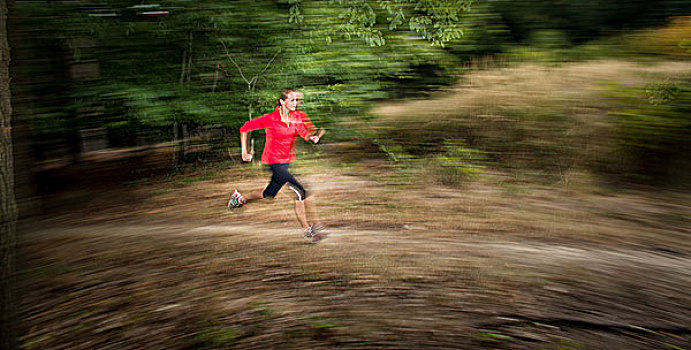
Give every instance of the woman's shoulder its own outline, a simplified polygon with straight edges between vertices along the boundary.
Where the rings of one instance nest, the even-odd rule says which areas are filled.
[[[276,117],[280,118],[280,114],[279,114],[278,110],[273,110],[275,111],[269,112],[265,114],[258,118],[271,119],[275,119]]]
[[[301,120],[309,120],[308,114],[303,111],[299,110],[297,110],[293,112],[295,117],[299,118]]]
[[[263,115],[266,116],[273,116],[277,115],[280,116],[279,108],[277,108]]]

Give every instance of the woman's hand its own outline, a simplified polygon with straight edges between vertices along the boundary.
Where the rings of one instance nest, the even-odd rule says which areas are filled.
[[[253,153],[255,152],[249,152],[243,151],[242,154],[242,160],[246,162],[251,162],[253,157]]]
[[[316,136],[312,136],[308,138],[311,140],[314,144],[316,144],[320,141],[320,137],[315,135]]]
[[[240,135],[241,152],[242,160],[246,162],[251,162],[253,157],[254,150],[253,149],[253,145],[252,143],[252,147],[249,147],[248,146],[248,133],[246,132],[241,132]],[[248,148],[251,150],[249,151],[248,152]]]

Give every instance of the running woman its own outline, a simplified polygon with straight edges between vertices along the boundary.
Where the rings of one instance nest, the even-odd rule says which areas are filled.
[[[296,195],[295,212],[298,220],[303,230],[303,238],[311,243],[316,243],[326,236],[318,233],[325,228],[318,220],[314,204],[308,193],[298,180],[293,177],[289,171],[290,164],[297,159],[295,148],[297,135],[317,145],[323,135],[323,129],[319,134],[315,134],[316,129],[305,112],[296,109],[304,102],[302,93],[294,89],[283,89],[276,110],[260,117],[247,122],[240,128],[240,138],[243,161],[250,162],[253,157],[253,150],[248,150],[248,133],[255,130],[264,129],[266,134],[266,142],[262,156],[261,161],[272,173],[271,181],[266,188],[254,190],[243,195],[236,189],[233,190],[227,205],[229,209],[242,206],[250,201],[265,198],[273,199],[287,182],[289,189]]]

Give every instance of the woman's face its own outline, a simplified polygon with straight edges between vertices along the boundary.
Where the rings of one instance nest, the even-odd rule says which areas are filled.
[[[290,91],[284,99],[281,99],[281,104],[286,108],[291,111],[295,111],[298,107],[298,106],[302,104],[303,98],[303,94],[297,91]]]

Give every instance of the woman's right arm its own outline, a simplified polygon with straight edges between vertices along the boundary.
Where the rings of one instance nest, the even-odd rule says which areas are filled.
[[[247,144],[248,138],[248,132],[241,132],[240,135],[241,148],[242,156],[243,161],[248,162],[252,161],[253,154],[253,150],[249,150],[249,148]]]
[[[256,130],[263,129],[267,127],[269,122],[269,113],[258,118],[256,118],[246,122],[240,129],[240,137],[242,157],[243,161],[250,162],[252,159],[254,151],[249,147],[248,142],[248,136],[249,132]]]

